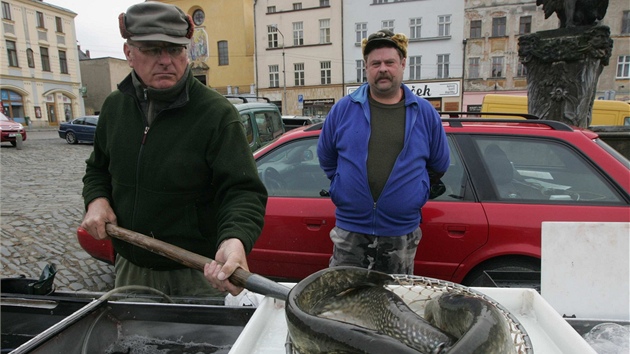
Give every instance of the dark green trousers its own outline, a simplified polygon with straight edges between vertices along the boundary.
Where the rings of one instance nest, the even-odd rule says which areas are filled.
[[[204,276],[203,272],[194,269],[188,268],[166,271],[158,271],[147,268],[137,266],[118,254],[115,263],[115,270],[116,274],[115,287],[120,287],[128,285],[139,285],[154,288],[170,296],[179,296],[194,297],[198,296],[209,297],[225,297],[226,293],[221,292],[213,287],[210,283]]]

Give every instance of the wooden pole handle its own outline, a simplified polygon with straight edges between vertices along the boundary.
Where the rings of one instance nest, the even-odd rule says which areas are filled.
[[[205,263],[211,263],[213,260],[160,240],[111,224],[106,224],[106,230],[108,235],[168,258],[188,267],[203,271]],[[233,273],[229,279],[234,285],[265,295],[279,299],[284,300],[288,297],[289,288],[239,267]]]

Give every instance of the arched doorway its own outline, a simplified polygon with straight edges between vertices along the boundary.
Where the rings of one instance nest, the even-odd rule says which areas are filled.
[[[7,116],[11,118],[21,118],[25,117],[24,102],[23,96],[19,93],[15,91],[7,89],[1,89],[0,93],[2,104],[3,113]]]
[[[46,114],[45,116],[48,122],[48,124],[52,126],[57,125],[57,110],[55,106],[55,100],[54,96],[56,94],[52,93],[45,96],[46,108]]]
[[[71,121],[76,115],[76,110],[78,109],[75,105],[76,96],[73,95],[67,91],[58,90],[45,93],[44,98],[46,109],[45,116],[49,126],[56,126],[63,122]]]

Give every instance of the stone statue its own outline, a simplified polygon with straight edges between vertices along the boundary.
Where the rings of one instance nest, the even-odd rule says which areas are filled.
[[[607,10],[609,0],[536,0],[536,6],[542,5],[545,14],[545,18],[548,18],[555,12],[560,20],[560,28],[568,27],[592,25],[603,19]]]
[[[591,122],[592,107],[595,99],[597,83],[604,66],[609,64],[613,44],[609,28],[597,23],[605,16],[609,0],[536,0],[536,5],[542,5],[546,19],[555,12],[560,20],[560,28],[548,31],[542,31],[519,37],[519,59],[527,69],[528,101],[528,112],[543,119],[556,120],[578,127],[587,128]]]

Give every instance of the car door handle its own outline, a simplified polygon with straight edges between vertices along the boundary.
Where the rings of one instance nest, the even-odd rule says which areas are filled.
[[[467,230],[467,226],[463,225],[449,225],[445,227],[449,236],[449,237],[456,238],[462,238],[465,234]]]
[[[322,227],[321,226],[326,224],[326,220],[325,219],[317,218],[304,218],[304,222],[309,230],[318,230]]]

